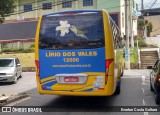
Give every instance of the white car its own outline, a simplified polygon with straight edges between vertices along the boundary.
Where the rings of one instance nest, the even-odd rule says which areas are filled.
[[[0,82],[10,82],[17,83],[18,79],[18,78],[22,77],[22,70],[20,62],[18,58],[0,58]]]

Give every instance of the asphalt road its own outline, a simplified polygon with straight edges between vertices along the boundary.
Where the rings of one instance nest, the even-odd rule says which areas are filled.
[[[149,86],[149,81],[148,74],[145,70],[140,71],[136,70],[132,70],[128,71],[125,71],[124,75],[121,80],[121,94],[108,97],[77,97],[65,96],[45,95],[40,95],[37,93],[37,89],[35,88],[26,92],[31,95],[30,96],[30,97],[24,100],[19,101],[15,103],[10,104],[9,106],[51,106],[53,111],[56,111],[53,113],[46,112],[48,113],[47,114],[61,115],[159,115],[160,113],[156,112],[104,112],[104,108],[110,107],[123,106],[129,107],[134,106],[157,106],[155,103],[154,97],[154,93],[150,91]],[[46,114],[46,113],[38,113],[39,115],[44,114]],[[36,114],[34,113],[29,113],[32,114]],[[17,115],[17,113],[14,114]]]
[[[1,81],[0,86],[0,94],[8,94],[6,95],[16,94],[20,93],[25,92],[34,88],[36,88],[36,77],[35,72],[23,72],[22,74],[22,78],[19,78],[17,84],[9,83],[2,83]]]

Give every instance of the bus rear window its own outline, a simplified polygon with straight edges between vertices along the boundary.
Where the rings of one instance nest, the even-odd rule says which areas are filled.
[[[86,13],[67,15],[60,15],[44,16],[42,19],[41,27],[40,29],[39,48],[42,49],[67,49],[82,49],[95,48],[104,47],[104,33],[103,20],[102,13],[98,12],[100,13]]]

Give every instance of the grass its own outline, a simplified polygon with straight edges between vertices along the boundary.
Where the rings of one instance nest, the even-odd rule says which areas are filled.
[[[35,67],[35,62],[34,53],[20,53],[6,54],[2,53],[4,54],[0,54],[0,57],[6,57],[10,58],[11,57],[15,57],[19,58],[20,62],[23,68],[24,67]]]
[[[120,63],[124,62],[123,54],[123,50],[117,50],[116,55],[116,62]]]
[[[130,48],[130,63],[138,63],[138,56],[137,49],[135,48]],[[123,50],[117,50],[116,55],[116,62],[121,62],[125,61],[123,57]]]
[[[20,53],[6,54],[2,53],[4,54],[0,54],[0,57],[15,57],[19,58],[19,59],[21,63],[22,67],[35,67],[35,62],[34,53]],[[131,52],[130,55],[130,63],[138,63],[138,59],[137,50],[136,48],[131,48],[130,51]],[[117,50],[116,57],[116,62],[124,62],[123,54],[123,50]]]
[[[138,55],[137,48],[130,48],[130,63],[138,63]]]

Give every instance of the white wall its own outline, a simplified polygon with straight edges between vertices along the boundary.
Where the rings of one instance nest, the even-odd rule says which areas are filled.
[[[145,40],[147,44],[155,45],[159,47],[160,49],[160,37],[147,37]]]
[[[137,18],[136,20],[133,20],[132,25],[133,23],[132,27],[133,25],[133,34],[134,36],[137,35]]]

